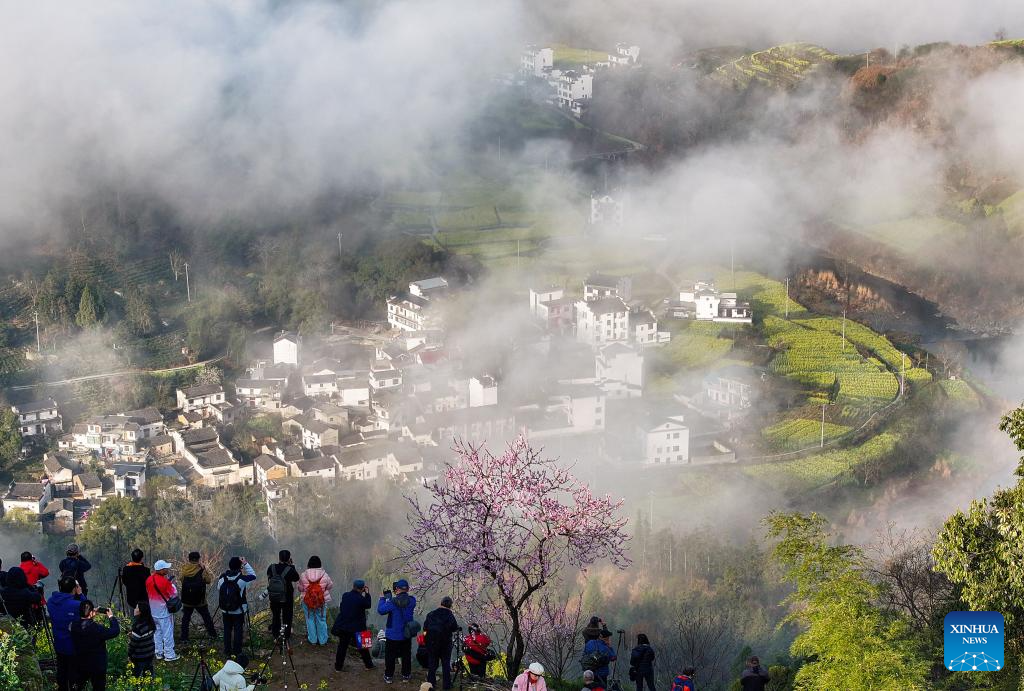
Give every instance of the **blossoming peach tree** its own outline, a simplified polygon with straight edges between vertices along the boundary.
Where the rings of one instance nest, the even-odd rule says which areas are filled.
[[[507,446],[506,451],[497,457],[484,448],[459,441],[454,446],[455,457],[438,480],[427,485],[425,495],[409,496],[411,529],[400,551],[424,589],[462,584],[479,607],[489,601],[500,608],[506,620],[508,635],[506,651],[508,674],[518,673],[525,653],[524,616],[534,609],[533,604],[571,568],[584,570],[597,561],[607,561],[621,568],[628,567],[626,519],[619,514],[623,501],[595,495],[567,469],[548,458],[521,436]]]

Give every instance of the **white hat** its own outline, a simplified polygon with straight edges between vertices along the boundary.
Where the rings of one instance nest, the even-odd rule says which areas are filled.
[[[528,671],[534,674],[539,676],[543,676],[545,672],[542,664],[538,662],[533,662],[528,666]]]
[[[172,565],[170,562],[163,560],[158,560],[154,565],[154,570],[159,571],[163,569],[170,569]]]

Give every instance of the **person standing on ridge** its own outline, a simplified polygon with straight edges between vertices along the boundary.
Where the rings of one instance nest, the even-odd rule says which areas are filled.
[[[424,628],[428,653],[428,666],[427,681],[436,685],[436,674],[439,664],[442,671],[442,689],[447,690],[452,688],[451,671],[451,657],[453,645],[453,636],[461,629],[451,609],[453,602],[452,598],[446,596],[441,600],[440,607],[430,612],[424,620]]]
[[[321,560],[319,556],[314,555],[309,558],[306,571],[301,574],[297,589],[302,593],[302,605],[305,616],[307,631],[307,637],[310,643],[316,645],[326,646],[329,640],[326,618],[327,605],[331,602],[331,591],[333,587],[333,581],[323,568]]]
[[[401,668],[403,681],[409,681],[411,676],[412,658],[412,640],[419,631],[419,626],[414,617],[416,599],[409,594],[409,584],[407,580],[401,579],[393,583],[394,591],[385,590],[378,603],[378,614],[387,616],[385,654],[385,666],[384,679],[386,683],[392,683],[397,659],[401,658]]]
[[[353,582],[353,588],[342,596],[337,617],[332,628],[332,633],[339,638],[334,667],[336,671],[342,672],[349,647],[356,643],[355,636],[360,633],[367,631],[367,612],[372,605],[371,596],[364,580],[358,579]],[[370,651],[361,645],[357,645],[360,656],[366,669],[375,669],[371,658]]]
[[[87,597],[88,593],[88,586],[85,577],[85,573],[91,569],[91,563],[80,553],[80,549],[77,544],[73,543],[66,548],[66,557],[59,562],[58,569],[62,577],[69,576],[75,579],[81,588],[83,596]]]
[[[146,582],[151,574],[150,569],[143,563],[144,552],[136,547],[131,553],[131,561],[122,567],[120,574],[121,581],[124,588],[126,603],[129,611],[133,611],[138,603],[144,600],[148,601],[148,596],[146,588]]]
[[[300,576],[294,565],[290,550],[279,550],[279,562],[268,567],[267,572],[268,583],[267,590],[272,616],[270,628],[271,635],[275,640],[283,635],[285,639],[290,638],[293,623],[295,592],[295,585],[299,580]]]
[[[207,601],[207,587],[213,582],[213,576],[202,562],[200,552],[193,551],[188,554],[188,562],[181,568],[181,595],[183,615],[181,622],[180,642],[184,644],[188,643],[190,635],[190,624],[193,613],[198,613],[201,617],[207,633],[211,639],[216,639],[217,634]]]
[[[146,589],[151,612],[156,626],[155,639],[156,658],[160,660],[173,661],[178,659],[174,646],[174,626],[173,617],[168,608],[168,601],[179,595],[170,575],[171,563],[164,560],[158,560],[154,565],[154,571],[146,581]]]
[[[242,652],[245,616],[248,609],[246,598],[247,585],[256,579],[255,571],[245,558],[236,556],[229,559],[229,569],[223,573],[218,581],[218,608],[222,612],[224,651],[226,657],[238,656]]]
[[[47,609],[52,624],[54,647],[56,658],[56,680],[59,691],[68,691],[75,686],[73,671],[76,665],[74,657],[75,653],[70,632],[71,624],[80,618],[80,606],[82,599],[81,588],[74,578],[62,577],[58,583],[58,591],[51,594],[47,602]]]
[[[637,634],[637,644],[630,653],[630,667],[635,671],[636,691],[644,691],[645,687],[649,691],[655,691],[654,674],[654,667],[655,653],[646,634]]]

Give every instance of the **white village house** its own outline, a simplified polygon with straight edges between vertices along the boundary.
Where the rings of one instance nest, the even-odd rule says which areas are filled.
[[[5,516],[9,516],[13,512],[26,512],[37,517],[52,498],[52,489],[50,483],[18,482],[12,482],[2,501]]]
[[[286,365],[297,366],[299,363],[299,356],[300,340],[297,334],[287,331],[283,331],[275,337],[273,344],[273,364],[278,365]]]
[[[521,56],[520,65],[520,71],[524,76],[543,77],[545,70],[553,67],[553,61],[554,52],[551,48],[528,45]]]
[[[680,291],[678,302],[670,303],[669,314],[674,317],[684,319],[692,319],[725,323],[752,323],[752,311],[749,302],[739,301],[736,293],[730,292],[719,293],[712,281],[695,281],[692,287]]]
[[[28,437],[49,434],[62,431],[62,419],[55,401],[51,398],[10,406],[17,418],[20,431],[23,437]]]
[[[624,219],[624,202],[621,197],[617,198],[607,194],[600,194],[592,191],[591,197],[589,221],[592,226],[622,227]]]
[[[583,110],[589,103],[593,96],[593,75],[589,73],[570,70],[562,73],[559,83],[557,94],[559,107],[569,111],[577,117],[581,116]]]

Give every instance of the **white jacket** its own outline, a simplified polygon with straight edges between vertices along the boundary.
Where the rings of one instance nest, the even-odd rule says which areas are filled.
[[[216,686],[223,691],[254,691],[255,685],[246,685],[246,681],[243,675],[244,669],[236,662],[232,660],[228,660],[224,665],[222,669],[213,675],[213,681]]]

